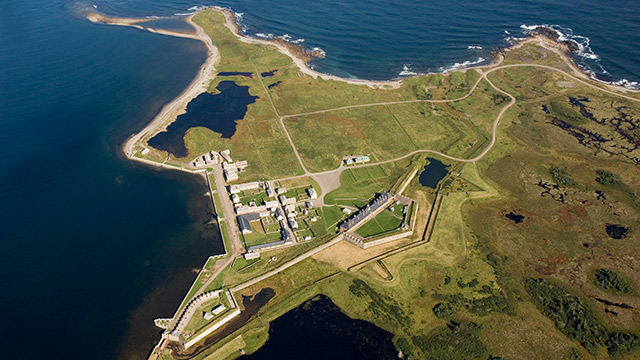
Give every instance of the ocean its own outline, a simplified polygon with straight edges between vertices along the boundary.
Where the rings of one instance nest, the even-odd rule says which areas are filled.
[[[204,185],[199,177],[147,167],[124,160],[119,148],[125,139],[148,123],[159,110],[186,87],[206,57],[204,46],[195,41],[155,35],[128,28],[91,24],[82,17],[90,9],[114,16],[154,16],[159,27],[186,30],[179,17],[207,4],[231,7],[247,35],[262,37],[284,37],[308,48],[320,48],[327,56],[312,63],[317,70],[346,77],[369,79],[387,79],[487,62],[493,49],[509,46],[509,38],[522,37],[526,26],[548,24],[583,45],[576,62],[602,79],[635,87],[640,79],[640,3],[633,1],[497,1],[490,4],[465,0],[421,2],[367,0],[363,1],[271,1],[97,0],[90,2],[58,0],[5,1],[0,4],[0,154],[0,283],[3,287],[0,303],[4,311],[0,334],[6,342],[3,359],[144,359],[160,334],[151,321],[155,317],[171,316],[207,255],[223,251],[214,226],[207,225],[210,215]]]

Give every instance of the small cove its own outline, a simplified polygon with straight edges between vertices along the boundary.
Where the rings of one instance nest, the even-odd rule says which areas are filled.
[[[178,158],[187,156],[188,152],[184,140],[187,131],[194,127],[203,127],[220,134],[222,138],[229,139],[236,133],[236,122],[244,117],[250,104],[254,103],[258,97],[250,95],[247,86],[240,86],[232,81],[222,81],[217,86],[218,94],[213,94],[206,92],[201,94],[189,102],[185,114],[178,116],[176,120],[168,126],[166,131],[160,132],[148,141],[149,145],[159,150],[166,151]]]

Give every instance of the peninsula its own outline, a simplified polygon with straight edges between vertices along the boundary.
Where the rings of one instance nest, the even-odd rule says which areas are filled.
[[[580,358],[637,358],[639,351],[640,274],[636,265],[640,259],[640,180],[640,93],[593,81],[570,61],[567,47],[544,36],[533,36],[497,54],[492,65],[390,81],[350,80],[316,72],[301,57],[306,51],[283,43],[250,38],[239,33],[232,12],[210,7],[186,18],[196,32],[179,33],[149,28],[134,19],[114,19],[90,13],[91,21],[203,41],[210,55],[197,76],[182,94],[166,106],[147,127],[127,140],[122,149],[130,159],[161,167],[203,175],[226,253],[211,255],[173,316],[155,321],[164,331],[149,359],[230,359],[257,351],[268,339],[270,322],[317,295],[327,295],[347,316],[368,321],[390,333],[401,358],[507,359]]]

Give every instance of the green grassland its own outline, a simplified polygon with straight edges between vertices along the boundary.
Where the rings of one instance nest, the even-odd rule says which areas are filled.
[[[299,152],[308,168],[315,171],[329,170],[338,166],[342,157],[351,154],[371,154],[379,160],[393,159],[415,150],[428,149],[446,152],[453,156],[465,157],[484,147],[489,139],[492,125],[498,113],[508,102],[508,98],[494,89],[485,81],[481,81],[472,95],[465,99],[448,103],[411,103],[348,109],[288,118],[284,121]],[[332,139],[329,143],[326,139]]]
[[[456,99],[464,97],[478,81],[480,74],[474,70],[457,71],[446,75],[436,74],[413,77],[404,81],[398,90],[375,89],[332,80],[315,79],[302,74],[290,58],[280,53],[273,46],[248,44],[239,41],[223,24],[223,14],[214,10],[205,10],[193,18],[211,37],[221,56],[217,71],[237,71],[253,73],[254,77],[232,76],[216,77],[209,86],[209,91],[215,93],[220,81],[233,80],[239,85],[249,87],[249,93],[259,98],[250,105],[244,119],[237,121],[237,132],[229,139],[222,139],[220,135],[202,127],[189,129],[184,139],[189,155],[178,160],[169,155],[169,161],[186,163],[197,155],[213,150],[230,149],[233,157],[242,160],[248,160],[250,166],[241,175],[241,182],[301,174],[301,169],[279,121],[278,116],[300,114],[346,106],[398,101]],[[485,144],[490,118],[503,104],[497,100],[486,101],[498,95],[482,81],[470,97],[457,103],[444,103],[432,106],[428,104],[381,105],[287,118],[285,123],[306,166],[313,172],[335,168],[344,154],[369,154],[379,160],[395,158],[417,149],[451,150],[455,156],[471,154]],[[263,78],[258,73],[278,69],[273,77]],[[167,154],[155,151],[149,157],[165,160]]]
[[[415,236],[359,267],[344,266],[340,253],[309,258],[241,292],[249,296],[268,286],[277,293],[254,320],[194,358],[236,358],[239,347],[250,353],[266,341],[269,322],[319,293],[329,296],[348,316],[369,321],[393,333],[396,347],[411,358],[492,359],[636,359],[640,354],[640,328],[638,321],[640,274],[636,265],[640,259],[640,178],[638,150],[640,143],[640,105],[599,91],[552,70],[532,67],[514,67],[492,71],[487,77],[494,85],[516,97],[517,101],[505,114],[497,130],[496,146],[483,158],[472,164],[447,160],[451,173],[443,181],[434,210],[429,208],[437,194],[419,184],[416,175],[403,193],[434,212],[431,233],[424,230],[429,211],[423,210]],[[415,103],[352,109],[288,118],[284,121],[306,165],[314,171],[336,168],[343,154],[370,154],[379,161],[428,147],[463,156],[473,156],[488,141],[493,119],[509,100],[483,81],[469,98],[449,103]],[[291,114],[361,103],[410,99],[453,99],[465,94],[480,78],[477,71],[409,78],[396,90],[378,90],[301,76],[291,63],[270,49],[250,50],[223,35],[222,39],[229,42],[229,58],[223,53],[224,70],[251,71],[281,69],[269,82],[283,81],[269,90],[281,114]],[[325,195],[326,207],[316,209],[319,219],[309,227],[317,237],[293,247],[271,250],[251,266],[227,268],[207,289],[236,285],[269,271],[330,239],[337,223],[346,217],[340,207],[361,207],[379,192],[397,188],[409,172],[424,165],[424,153],[396,162],[345,170],[340,177],[341,187]],[[505,53],[505,64],[542,64],[568,70],[558,55],[532,43]],[[274,114],[257,102],[255,111],[240,122],[273,124]],[[368,234],[390,228],[392,214],[384,210],[384,218],[360,229]],[[205,13],[200,20],[214,33],[215,20]],[[524,217],[518,224],[504,215],[512,212]],[[265,89],[251,82],[252,94],[263,94]]]
[[[402,223],[402,217],[391,213],[385,210],[384,210],[367,222],[355,231],[358,234],[366,238],[367,237],[373,236],[389,232],[394,230],[398,228]]]
[[[252,221],[250,224],[253,232],[246,234],[242,234],[243,241],[246,247],[272,242],[280,240],[281,236],[280,232],[267,232],[263,227],[261,221]]]

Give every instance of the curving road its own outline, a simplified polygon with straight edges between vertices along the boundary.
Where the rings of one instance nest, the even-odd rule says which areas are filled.
[[[348,109],[365,107],[426,102],[431,103],[443,103],[459,101],[469,97],[477,87],[482,80],[486,80],[494,89],[510,98],[509,104],[502,108],[493,123],[491,140],[488,146],[478,155],[472,158],[461,158],[449,155],[436,150],[424,149],[416,150],[397,158],[366,164],[350,166],[350,168],[355,167],[361,167],[377,165],[398,161],[419,153],[429,153],[441,156],[448,159],[463,162],[475,162],[481,159],[492,149],[496,142],[497,138],[497,128],[505,112],[516,103],[516,98],[512,95],[494,85],[488,78],[487,75],[495,71],[507,68],[520,67],[534,67],[543,68],[561,73],[575,81],[600,91],[636,102],[640,102],[640,99],[629,96],[610,90],[601,87],[570,74],[562,70],[550,66],[534,64],[512,64],[494,67],[487,71],[482,73],[482,75],[466,95],[455,99],[435,100],[412,100],[374,103],[346,106],[310,112],[280,116],[280,121],[287,134],[291,145],[298,159],[305,170],[305,174],[286,178],[287,179],[313,175],[340,174],[344,169],[342,166],[336,169],[321,172],[309,173],[306,169],[290,136],[282,119],[330,112]]]

